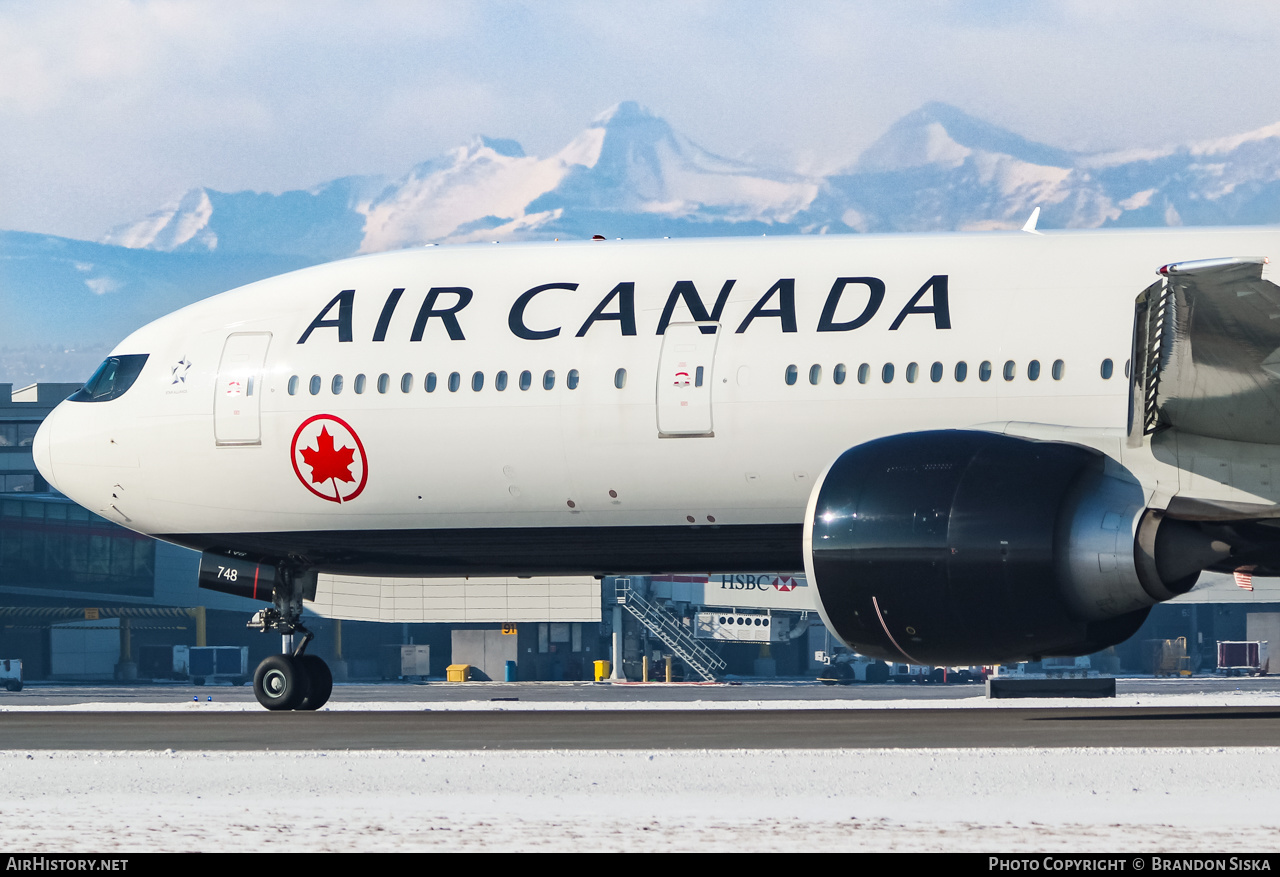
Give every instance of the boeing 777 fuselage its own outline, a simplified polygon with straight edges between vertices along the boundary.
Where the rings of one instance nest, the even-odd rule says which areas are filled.
[[[1221,553],[1201,531],[1222,513],[1187,516],[1199,533],[1163,538],[1188,549],[1155,557],[1155,530],[1173,498],[1191,493],[1187,462],[1161,455],[1154,429],[1133,437],[1135,301],[1167,263],[1256,257],[1280,250],[1280,230],[1232,229],[579,242],[431,247],[349,259],[254,283],[181,309],[129,335],[83,389],[49,415],[35,441],[36,463],[51,485],[111,521],[225,559],[225,584],[243,593],[252,574],[286,630],[315,571],[386,575],[609,574],[806,568],[832,631],[865,653],[951,664],[1102,647],[1130,634],[1153,603],[1175,594],[1202,568],[1230,568],[1245,542],[1267,569],[1256,535]],[[1257,524],[1277,507],[1269,481],[1235,517]],[[1270,461],[1270,445],[1254,441],[1253,466]]]

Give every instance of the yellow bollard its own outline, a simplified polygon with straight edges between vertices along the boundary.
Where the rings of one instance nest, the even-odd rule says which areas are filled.
[[[649,657],[647,654],[642,657],[642,681],[646,683],[650,681],[649,676]]]
[[[665,681],[670,684],[673,681],[672,676],[672,655],[664,655],[665,667]]]

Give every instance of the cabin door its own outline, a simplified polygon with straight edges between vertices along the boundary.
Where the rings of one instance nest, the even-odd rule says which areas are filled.
[[[263,378],[263,367],[271,337],[271,333],[231,333],[225,342],[215,386],[214,417],[216,446],[252,446],[261,444],[260,412]]]
[[[671,323],[664,334],[658,369],[656,396],[657,424],[660,437],[684,437],[713,436],[712,398],[713,366],[720,328],[717,322]]]

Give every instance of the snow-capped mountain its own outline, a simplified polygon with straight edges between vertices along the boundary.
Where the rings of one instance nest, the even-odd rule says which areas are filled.
[[[206,188],[196,188],[137,222],[117,226],[101,239],[101,243],[131,248],[176,252],[271,253],[334,259],[350,255],[360,247],[369,202],[388,184],[384,178],[371,176],[344,177],[306,191],[288,191],[278,195],[252,192],[225,193]]]
[[[1110,218],[1110,203],[1087,174],[1078,170],[1073,154],[1029,141],[944,104],[931,103],[899,120],[846,170],[828,177],[823,194],[810,213],[828,231],[936,231],[1020,228],[1036,205],[1042,207],[1042,224],[1047,227],[1099,226]]]
[[[899,120],[846,171],[831,176],[810,214],[828,230],[891,231],[1018,229],[1035,207],[1042,207],[1041,228],[1076,228],[1130,226],[1261,224],[1280,221],[1280,123],[1238,136],[1167,148],[1096,155],[1081,155],[1034,143],[943,104],[933,103]]]
[[[635,102],[624,102],[603,113],[559,152],[544,158],[527,155],[516,141],[482,138],[418,165],[401,178],[347,177],[308,190],[271,194],[196,189],[144,219],[110,231],[103,243],[173,252],[268,253],[326,259],[430,243],[584,237],[597,233],[621,237],[787,233],[1017,229],[1038,205],[1043,228],[1274,222],[1280,213],[1280,123],[1235,137],[1163,149],[1086,156],[1036,143],[944,104],[930,103],[899,120],[846,169],[823,178],[768,169],[709,153]]]
[[[633,102],[624,102],[603,113],[558,153],[546,158],[529,157],[516,141],[481,138],[421,164],[398,180],[352,176],[308,190],[279,194],[225,193],[199,188],[141,220],[112,229],[102,243],[167,251],[267,252],[328,258],[438,242],[537,239],[608,232],[612,236],[682,233],[729,234],[754,230],[753,224],[784,227],[816,197],[822,181],[758,168],[711,154],[671,129],[669,124]]]

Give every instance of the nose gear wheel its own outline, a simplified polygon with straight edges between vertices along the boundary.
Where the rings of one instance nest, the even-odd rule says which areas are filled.
[[[269,655],[256,669],[253,684],[255,696],[261,705],[273,711],[298,709],[310,691],[310,678],[305,664],[290,654]]]
[[[311,586],[309,599],[314,599],[315,573],[305,576],[281,566],[272,593],[273,606],[257,611],[247,625],[263,632],[275,631],[285,635],[304,634],[292,653],[271,655],[259,664],[254,675],[253,686],[256,699],[262,706],[273,711],[298,710],[318,711],[331,696],[333,682],[332,673],[324,661],[317,656],[306,654],[306,649],[314,635],[301,624],[302,604],[308,582]]]

